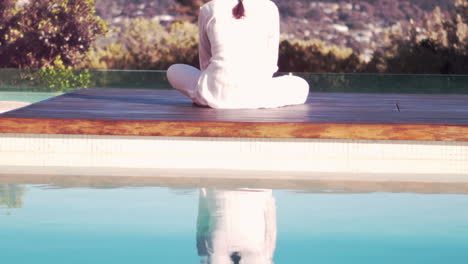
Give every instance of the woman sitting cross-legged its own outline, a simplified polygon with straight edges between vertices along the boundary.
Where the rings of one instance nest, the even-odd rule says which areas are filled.
[[[279,39],[279,14],[277,6],[271,0],[212,0],[201,7],[198,19],[199,35],[199,57],[201,71],[194,67],[182,64],[172,65],[167,71],[167,76],[170,83],[174,88],[192,99],[195,104],[215,108],[268,108],[305,103],[309,90],[309,84],[303,79],[296,76],[290,76],[272,77],[277,70]]]

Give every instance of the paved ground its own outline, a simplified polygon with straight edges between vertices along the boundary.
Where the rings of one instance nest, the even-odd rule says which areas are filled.
[[[26,106],[30,104],[31,103],[26,102],[12,101],[0,101],[0,113],[6,112],[11,110]]]

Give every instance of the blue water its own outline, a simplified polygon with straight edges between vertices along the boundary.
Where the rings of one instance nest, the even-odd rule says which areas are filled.
[[[54,92],[28,92],[20,91],[16,92],[8,91],[0,91],[0,101],[13,101],[28,102],[33,103],[48,99],[49,98],[54,97],[60,95],[60,93]]]
[[[173,189],[161,187],[128,187],[101,189],[79,188],[59,189],[44,185],[0,185],[0,214],[0,263],[71,263],[200,263],[196,245],[196,224],[198,211],[199,189]],[[468,195],[439,194],[377,193],[351,194],[316,193],[301,193],[285,190],[273,190],[276,202],[277,234],[274,263],[467,263],[468,255]]]

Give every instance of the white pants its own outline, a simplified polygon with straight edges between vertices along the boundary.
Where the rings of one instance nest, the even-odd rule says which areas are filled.
[[[306,102],[309,91],[309,85],[305,80],[296,76],[288,75],[272,78],[270,83],[264,85],[268,85],[268,94],[260,96],[262,97],[257,100],[263,100],[262,108],[277,107],[288,105],[301,104]],[[209,104],[199,95],[197,84],[201,74],[200,70],[192,66],[183,64],[175,64],[170,66],[167,72],[167,78],[172,87],[192,99],[195,104],[206,106]]]

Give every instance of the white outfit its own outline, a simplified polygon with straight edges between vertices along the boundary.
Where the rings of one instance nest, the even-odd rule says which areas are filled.
[[[271,190],[250,189],[230,190],[225,190],[207,189],[203,188],[200,190],[198,215],[197,222],[197,247],[199,256],[204,257],[201,263],[218,264],[223,264],[234,263],[231,260],[233,254],[240,256],[240,263],[270,264],[273,263],[273,257],[276,244],[276,208],[274,198]]]
[[[238,0],[212,0],[201,7],[198,20],[199,32],[199,55],[201,71],[191,66],[179,64],[173,65],[167,70],[168,79],[172,86],[191,98],[196,104],[205,105],[215,108],[261,108],[276,107],[294,104],[301,104],[306,101],[309,89],[308,83],[300,77],[292,76],[272,77],[277,70],[279,39],[279,12],[275,4],[269,0],[244,0],[245,17],[238,19],[234,18],[232,10],[237,4]]]

